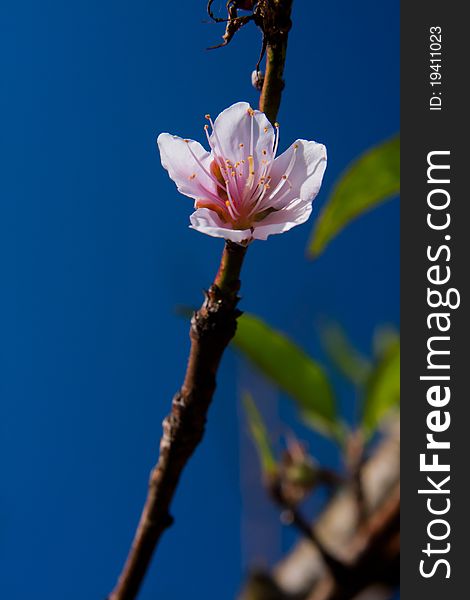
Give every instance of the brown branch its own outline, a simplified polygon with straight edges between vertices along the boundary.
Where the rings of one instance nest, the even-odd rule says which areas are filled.
[[[399,580],[399,561],[400,551],[399,547],[400,531],[400,493],[398,485],[381,507],[372,515],[367,523],[362,527],[353,543],[357,552],[354,562],[350,566],[344,579],[336,578],[327,586],[319,586],[307,600],[353,600],[361,591],[374,584],[379,583],[392,587],[398,586]]]
[[[335,580],[340,580],[344,579],[347,573],[348,567],[328,550],[317,536],[315,531],[311,524],[305,519],[296,505],[290,502],[285,496],[282,484],[277,478],[267,484],[269,494],[273,500],[285,513],[287,517],[287,522],[291,524],[308,540],[313,544],[321,556],[323,561]]]
[[[354,481],[350,479],[345,481],[317,520],[313,530],[320,541],[328,540],[328,551],[346,567],[346,572],[333,576],[316,544],[312,543],[308,529],[312,526],[306,522],[304,538],[296,546],[270,573],[257,571],[249,578],[239,600],[271,600],[270,587],[277,590],[276,600],[348,600],[354,598],[358,591],[380,583],[382,592],[377,597],[384,599],[391,597],[391,590],[397,585],[399,572],[399,431],[397,423],[391,422],[384,439],[375,450],[361,465],[361,485],[365,509],[367,514],[363,522],[358,519],[357,494]]]
[[[164,421],[158,461],[150,476],[148,495],[128,557],[118,582],[108,600],[132,600],[136,598],[154,551],[164,530],[171,525],[170,507],[181,473],[203,436],[207,414],[216,387],[216,374],[222,354],[235,333],[237,318],[240,314],[236,307],[238,302],[239,276],[246,248],[230,242],[226,242],[219,270],[214,283],[208,291],[201,309],[194,314],[190,329],[191,349],[183,386],[173,399],[171,412]]]
[[[276,120],[280,105],[284,82],[283,76],[285,64],[288,38],[288,34],[291,27],[291,21],[290,17],[293,0],[271,0],[271,10],[267,12],[266,17],[268,21],[264,26],[264,32],[266,48],[266,64],[264,81],[259,104],[260,110],[266,114],[273,124]]]
[[[312,527],[302,516],[296,508],[288,508],[291,515],[291,521],[299,530],[315,547],[328,570],[318,579],[310,593],[299,593],[284,591],[273,578],[269,577],[267,573],[258,572],[253,574],[242,595],[242,600],[311,600],[353,600],[365,589],[378,583],[391,589],[399,584],[399,558],[400,554],[399,541],[399,523],[400,505],[399,486],[397,486],[388,499],[370,517],[355,537],[352,543],[353,559],[347,563],[340,561],[325,548]]]
[[[333,555],[325,546],[316,533],[314,528],[303,516],[297,506],[290,504],[282,492],[282,486],[275,482],[269,488],[272,499],[288,514],[290,523],[297,528],[300,533],[315,546],[329,572],[330,577],[309,596],[309,600],[352,600],[361,591],[371,584],[376,582],[392,584],[397,582],[397,575],[399,551],[399,526],[400,500],[399,485],[379,509],[361,527],[352,544],[354,560],[346,562]]]

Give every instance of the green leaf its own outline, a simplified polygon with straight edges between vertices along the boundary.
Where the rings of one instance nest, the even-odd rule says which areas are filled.
[[[394,408],[398,408],[400,400],[400,345],[398,340],[392,343],[379,361],[368,382],[365,400],[363,416],[363,426],[367,435],[371,435],[375,430],[385,416]]]
[[[369,150],[358,159],[352,163],[343,175],[337,182],[334,189],[316,222],[316,226],[309,245],[309,254],[313,257],[318,256],[332,239],[336,235],[355,218],[382,202],[399,194],[400,186],[400,138],[397,136]]]
[[[272,450],[267,431],[261,416],[251,395],[247,392],[243,394],[243,402],[251,435],[257,450],[261,465],[262,470],[267,476],[274,474],[277,469],[277,464]]]
[[[236,348],[240,351],[268,378],[295,401],[304,419],[312,426],[323,433],[340,438],[340,426],[337,420],[337,416],[334,395],[328,379],[322,367],[306,355],[304,351],[282,334],[270,327],[260,319],[252,315],[245,314],[239,319],[237,331],[234,341]]]
[[[371,372],[372,366],[369,360],[365,357],[355,348],[347,337],[343,329],[337,323],[330,323],[321,328],[321,336],[324,348],[330,359],[341,374],[355,385],[359,387],[365,384]]]
[[[387,353],[390,347],[398,343],[400,338],[399,333],[393,325],[381,325],[374,330],[373,345],[374,355],[379,359]]]

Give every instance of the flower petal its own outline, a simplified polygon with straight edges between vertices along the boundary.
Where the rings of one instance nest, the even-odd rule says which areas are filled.
[[[239,230],[231,229],[229,224],[225,223],[214,211],[206,208],[200,208],[193,213],[190,218],[191,223],[190,227],[213,237],[218,237],[238,243],[252,239],[252,233],[250,229],[244,230]]]
[[[300,199],[291,202],[289,206],[280,210],[273,212],[260,222],[254,229],[253,239],[266,240],[269,235],[283,233],[298,225],[307,221],[312,211],[312,202]]]
[[[212,160],[210,153],[205,150],[202,145],[195,141],[190,140],[186,141],[179,137],[163,133],[158,136],[157,142],[160,152],[162,165],[168,172],[170,177],[176,184],[179,191],[183,194],[195,199],[208,199],[216,196],[216,185],[208,174]]]
[[[325,146],[316,142],[299,139],[285,151],[285,152],[275,159],[271,171],[272,182],[271,186],[274,190],[282,180],[284,174],[288,176],[286,182],[270,200],[268,205],[278,208],[283,207],[295,198],[299,198],[305,201],[312,201],[319,192],[327,162],[327,155]]]
[[[256,169],[263,158],[273,159],[274,135],[274,129],[264,113],[257,110],[252,110],[249,104],[245,102],[238,102],[221,112],[214,122],[214,130],[210,136],[211,144],[221,153],[223,158],[235,162],[246,158],[250,153],[250,149],[252,144]],[[253,123],[253,140],[251,141]],[[222,147],[219,151],[219,143]]]

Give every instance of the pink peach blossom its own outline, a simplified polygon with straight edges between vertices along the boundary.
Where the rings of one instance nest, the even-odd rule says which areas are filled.
[[[181,193],[195,200],[195,211],[190,218],[192,228],[215,237],[220,237],[244,245],[255,239],[265,240],[271,234],[282,233],[306,221],[311,213],[313,200],[319,191],[326,166],[326,147],[316,142],[299,139],[276,159],[279,140],[279,125],[272,126],[264,113],[252,109],[248,103],[239,102],[224,110],[214,122],[206,115],[212,129],[209,135],[209,125],[204,126],[211,152],[206,151],[198,142],[163,133],[157,139],[163,165]]]

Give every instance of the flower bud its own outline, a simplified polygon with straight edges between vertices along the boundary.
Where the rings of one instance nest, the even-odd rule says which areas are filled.
[[[260,91],[262,89],[264,81],[264,74],[262,71],[254,70],[252,73],[251,77],[251,81],[254,88]]]

